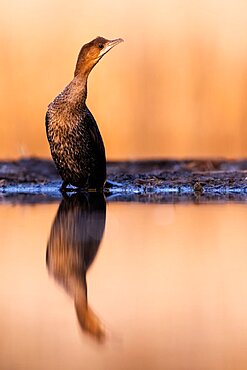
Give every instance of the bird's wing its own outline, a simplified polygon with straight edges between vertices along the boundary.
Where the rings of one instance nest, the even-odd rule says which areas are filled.
[[[96,122],[92,114],[89,110],[90,109],[86,108],[86,113],[84,122],[88,129],[95,145],[95,150],[102,154],[105,154],[105,150],[102,138]]]

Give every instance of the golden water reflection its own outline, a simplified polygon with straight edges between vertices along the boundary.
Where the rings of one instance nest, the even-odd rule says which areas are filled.
[[[87,273],[88,301],[108,332],[105,342],[100,346],[80,329],[72,301],[65,288],[67,279],[62,278],[61,285],[47,273],[46,260],[46,246],[51,247],[50,233],[59,205],[19,206],[0,206],[1,234],[0,263],[0,369],[52,369],[110,369],[165,369],[218,370],[247,368],[247,295],[246,291],[247,273],[247,237],[246,224],[247,204],[197,205],[158,205],[126,204],[112,203],[107,205],[107,213],[104,237],[93,263]]]
[[[103,339],[105,335],[104,329],[99,319],[88,305],[87,298],[87,292],[86,273],[93,261],[97,253],[105,228],[105,221],[106,207],[104,195],[99,193],[91,193],[89,194],[75,194],[62,200],[53,224],[48,242],[46,259],[49,272],[53,275],[56,280],[63,285],[66,291],[73,297],[78,320],[83,331],[87,332],[99,340]]]

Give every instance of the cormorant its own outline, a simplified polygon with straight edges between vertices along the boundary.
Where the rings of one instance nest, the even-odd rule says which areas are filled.
[[[108,40],[102,37],[97,38],[86,44],[81,49],[77,61],[73,79],[57,97],[49,104],[46,116],[46,131],[52,156],[59,173],[63,180],[63,184],[60,190],[65,191],[68,184],[87,190],[93,189],[100,190],[102,189],[106,180],[106,161],[104,144],[96,122],[93,116],[86,105],[87,91],[87,80],[91,70],[106,53],[123,40],[120,38],[113,40]]]

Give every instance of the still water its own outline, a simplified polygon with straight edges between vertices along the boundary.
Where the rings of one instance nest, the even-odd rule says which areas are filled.
[[[194,369],[247,369],[247,204],[171,204],[105,203],[102,197],[94,195],[89,197],[75,197],[62,202],[44,205],[0,205],[1,233],[0,266],[0,370],[113,369]]]

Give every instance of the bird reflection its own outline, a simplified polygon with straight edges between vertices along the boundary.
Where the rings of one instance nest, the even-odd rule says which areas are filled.
[[[63,285],[66,290],[74,299],[75,308],[81,329],[100,341],[104,339],[105,333],[103,326],[99,319],[89,306],[87,302],[87,292],[86,273],[89,267],[92,263],[96,255],[104,232],[105,224],[106,207],[104,195],[99,193],[89,193],[85,194],[74,194],[63,199],[59,207],[58,211],[51,229],[47,247],[47,265],[49,271],[59,283]]]

